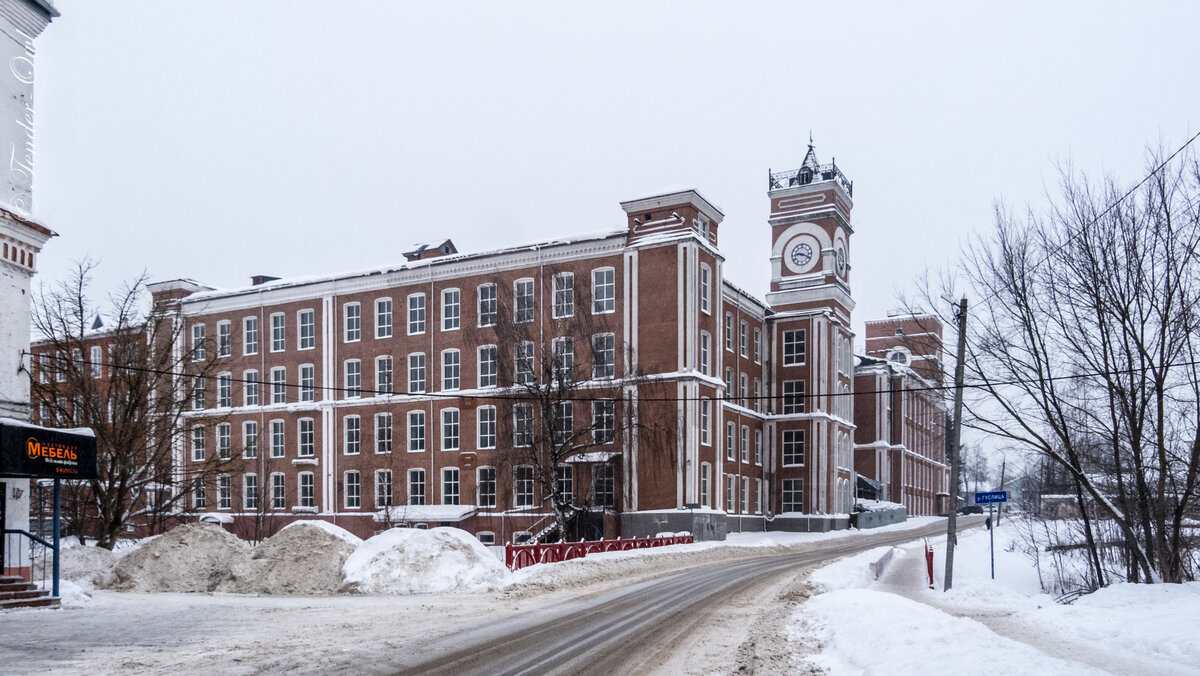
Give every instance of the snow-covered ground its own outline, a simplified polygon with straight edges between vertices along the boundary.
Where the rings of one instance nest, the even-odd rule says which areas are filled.
[[[989,537],[987,530],[974,530],[958,539],[952,590],[943,593],[945,537],[935,539],[935,590],[929,590],[922,544],[892,549],[891,558],[877,581],[868,567],[885,556],[890,548],[881,548],[839,561],[814,572],[811,580],[820,593],[801,605],[792,617],[791,636],[798,647],[812,644],[814,635],[822,648],[802,660],[805,665],[836,674],[920,674],[962,670],[972,665],[992,665],[1005,674],[1200,674],[1200,582],[1177,585],[1116,585],[1083,597],[1071,605],[1060,605],[1042,591],[1036,569],[1015,545],[1020,536],[1010,522],[1003,522],[995,535],[995,581],[990,578]]]

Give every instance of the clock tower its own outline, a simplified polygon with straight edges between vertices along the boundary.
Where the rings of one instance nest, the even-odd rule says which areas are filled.
[[[772,435],[778,494],[771,502],[783,528],[796,530],[827,529],[832,520],[850,512],[853,505],[853,337],[850,321],[854,305],[849,284],[851,268],[849,254],[853,185],[834,163],[820,164],[811,140],[800,169],[769,173],[770,226],[772,231],[771,286],[765,300],[771,311],[771,371]]]

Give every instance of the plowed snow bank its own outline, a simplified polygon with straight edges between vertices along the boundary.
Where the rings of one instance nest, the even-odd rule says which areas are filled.
[[[114,568],[110,588],[127,591],[166,592],[188,592],[211,591],[230,576],[234,567],[246,563],[249,558],[249,545],[215,524],[199,523],[188,523],[152,539],[119,560]]]
[[[461,529],[445,527],[426,530],[400,528],[388,530],[363,542],[346,561],[343,568],[346,583],[343,591],[370,594],[400,594],[455,591],[479,591],[493,588],[508,576],[508,570],[476,538]]]
[[[343,565],[362,540],[344,529],[321,520],[308,520],[291,523],[253,549],[250,559],[234,567],[231,578],[220,584],[219,591],[250,594],[290,594],[309,595],[330,594],[336,592],[343,583]]]

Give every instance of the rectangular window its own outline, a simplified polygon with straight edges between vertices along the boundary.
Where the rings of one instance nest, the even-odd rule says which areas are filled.
[[[305,364],[300,366],[300,401],[305,402],[310,402],[315,401],[315,367],[311,364]]]
[[[533,405],[530,403],[518,403],[513,406],[514,416],[514,424],[513,429],[514,433],[513,444],[516,447],[525,447],[532,446],[533,442]]]
[[[313,457],[315,454],[315,442],[314,421],[310,418],[303,418],[298,421],[298,430],[299,442],[298,453],[299,457]]]
[[[573,495],[573,467],[570,465],[557,465],[555,468],[555,489],[559,495],[568,500]]]
[[[763,448],[762,443],[762,430],[755,430],[754,435],[754,461],[756,465],[762,465],[762,452]]]
[[[553,277],[553,293],[554,297],[553,314],[554,318],[572,317],[574,313],[574,293],[573,274],[569,272],[562,272]]]
[[[392,471],[385,469],[375,471],[375,506],[378,510],[394,505],[393,498]]]
[[[445,331],[456,330],[460,328],[461,301],[461,295],[459,289],[456,288],[452,289],[447,289],[442,292],[442,329]]]
[[[732,352],[734,349],[733,335],[734,319],[732,313],[726,313],[725,318],[724,332],[725,342],[725,350]]]
[[[192,361],[203,361],[206,357],[206,344],[205,325],[201,324],[192,324],[192,331],[191,341]]]
[[[613,378],[615,374],[615,338],[613,333],[603,333],[593,335],[592,340],[593,361],[592,374],[592,379],[600,379]]]
[[[534,320],[535,307],[534,298],[534,284],[532,279],[523,279],[514,282],[514,321],[517,323],[528,323]]]
[[[461,373],[460,352],[455,349],[443,351],[442,356],[442,390],[456,390],[460,388],[460,377]]]
[[[746,321],[742,321],[740,324],[740,332],[739,336],[740,344],[740,353],[742,357],[748,357],[748,325]]]
[[[192,399],[192,409],[197,410],[205,408],[206,392],[206,379],[202,376],[198,376],[193,379]]]
[[[593,269],[592,276],[593,314],[615,312],[615,273],[613,268]]]
[[[753,409],[757,412],[762,412],[762,398],[761,381],[756,377],[753,382]]]
[[[711,445],[710,429],[711,401],[707,398],[700,398],[700,407],[699,411],[700,419],[700,443],[703,445]]]
[[[460,474],[458,468],[442,468],[442,505],[456,505],[460,504]]]
[[[202,510],[207,508],[206,493],[206,489],[202,478],[196,478],[193,483],[192,504],[194,509]]]
[[[460,419],[459,410],[454,408],[449,408],[441,410],[442,444],[442,451],[455,451],[459,450],[460,444]]]
[[[375,388],[376,394],[393,394],[393,361],[391,356],[381,356],[376,358],[375,363]]]
[[[515,384],[532,384],[536,382],[534,367],[534,343],[531,341],[521,341],[516,343],[514,351],[514,358]]]
[[[782,461],[785,466],[792,465],[803,465],[805,461],[805,434],[804,430],[784,430],[782,434]]]
[[[272,483],[271,490],[271,510],[282,510],[286,508],[286,478],[284,474],[280,473],[272,473],[271,478]]]
[[[795,414],[805,412],[805,381],[783,381],[782,386],[783,391],[782,410],[782,414]]]
[[[243,321],[243,355],[254,355],[258,353],[258,317],[246,317]]]
[[[408,505],[426,505],[425,473],[424,469],[410,469],[408,473]]]
[[[497,288],[495,284],[485,284],[478,287],[478,325],[482,327],[495,325],[497,318]]]
[[[360,360],[354,359],[344,361],[345,369],[344,377],[345,381],[344,390],[344,397],[349,398],[356,398],[361,396],[361,364]]]
[[[420,334],[425,332],[426,324],[426,300],[424,294],[413,294],[408,296],[408,335]]]
[[[803,330],[790,330],[783,333],[783,365],[787,366],[804,364],[806,360],[806,332]]]
[[[749,396],[748,377],[746,373],[740,374],[739,384],[740,404],[744,407],[749,408]]]
[[[232,326],[230,321],[219,321],[217,324],[217,351],[218,357],[227,357],[231,355],[232,351]],[[226,487],[228,491],[228,482]]]
[[[361,446],[361,421],[359,416],[355,415],[351,415],[344,418],[344,454],[349,455],[359,455]]]
[[[282,458],[285,454],[285,424],[283,420],[274,420],[270,422],[271,436],[270,457],[275,458]]]
[[[755,364],[761,363],[761,332],[759,328],[755,328],[753,334],[753,356]]]
[[[204,461],[205,457],[205,435],[204,428],[200,426],[192,427],[192,460],[197,462]]]
[[[344,342],[358,342],[361,338],[361,306],[358,302],[344,305]]]
[[[477,449],[488,449],[495,448],[496,444],[496,408],[493,406],[482,406],[477,408]]]
[[[103,349],[99,346],[92,346],[90,349],[90,374],[93,379],[101,378],[103,362]]]
[[[573,337],[560,337],[553,340],[553,370],[555,379],[559,382],[568,383],[573,381],[574,359],[574,348]]]
[[[614,442],[615,432],[615,401],[610,399],[592,401],[592,430],[593,444],[608,444]]]
[[[782,482],[782,489],[781,493],[782,501],[782,512],[803,512],[803,479],[795,478],[797,479],[784,479]]]
[[[750,432],[748,426],[742,426],[741,431],[741,462],[748,463],[750,458]]]
[[[477,502],[479,507],[485,507],[492,508],[496,506],[496,469],[493,467],[480,467],[477,471]]]
[[[569,401],[561,402],[556,403],[552,409],[554,418],[552,422],[553,440],[555,444],[564,445],[571,442],[574,433],[573,426],[573,402]]]
[[[736,477],[732,475],[726,475],[725,511],[731,513],[734,511],[734,507],[736,503]]]
[[[707,508],[711,506],[710,495],[710,480],[711,466],[707,463],[701,463],[700,472],[700,498],[702,507]]]
[[[755,481],[755,514],[762,514],[763,495],[762,479],[756,478]]]
[[[271,352],[278,352],[286,350],[286,321],[284,313],[276,313],[271,315]]]
[[[287,399],[286,395],[287,391],[286,384],[286,369],[283,367],[276,367],[271,369],[271,380],[272,404],[286,403]]]
[[[315,478],[313,472],[302,472],[298,474],[299,484],[299,495],[298,506],[302,508],[311,508],[315,507]]]
[[[255,370],[248,370],[243,372],[243,401],[245,406],[255,406],[259,405],[259,391],[258,372]]]
[[[222,408],[232,407],[232,374],[228,373],[220,373],[217,379],[217,407]]]
[[[725,396],[726,400],[731,400],[735,397],[735,393],[733,387],[734,372],[732,367],[726,367],[725,372],[725,377],[724,381],[725,385]]]
[[[315,346],[315,311],[310,309],[305,309],[298,312],[299,336],[299,349],[313,349]]]
[[[700,372],[704,375],[710,375],[710,347],[711,339],[709,333],[701,331],[700,336],[699,365]]]
[[[478,360],[479,364],[478,373],[478,385],[480,388],[489,387],[495,387],[497,384],[497,348],[494,346],[483,346],[478,349]]]
[[[258,441],[258,423],[255,421],[245,421],[243,424],[242,443],[243,449],[243,457],[246,459],[253,459],[257,458]]]
[[[749,477],[742,477],[741,482],[741,494],[742,502],[741,509],[742,513],[749,513],[750,500]]]
[[[232,427],[230,423],[223,422],[216,425],[217,441],[217,451],[219,459],[230,459],[232,442],[231,440],[232,432]]]
[[[424,353],[413,353],[408,355],[408,393],[421,393],[425,391],[426,385],[426,357]]]
[[[736,424],[733,422],[727,422],[725,447],[726,453],[726,459],[731,461],[735,459],[736,435]]]
[[[514,468],[514,507],[527,507],[533,505],[533,492],[534,476],[533,467],[522,465]]]
[[[420,452],[426,450],[426,422],[425,411],[408,411],[408,452]]]
[[[392,326],[393,313],[392,302],[391,298],[382,298],[375,301],[375,335],[376,339],[392,337],[393,333]]]
[[[374,418],[375,422],[375,453],[379,454],[390,453],[392,450],[392,439],[393,435],[392,422],[392,414],[386,412],[382,413],[377,413]]]
[[[614,467],[609,463],[597,463],[592,465],[594,505],[608,508],[615,506]]]
[[[708,266],[702,264],[700,267],[699,288],[700,292],[700,305],[701,311],[707,314],[711,312],[710,270]]]
[[[245,474],[243,477],[243,490],[242,494],[243,502],[243,508],[247,510],[258,510],[258,478],[256,474]]]
[[[347,471],[344,475],[344,504],[346,509],[359,509],[361,505],[361,476],[359,471]]]

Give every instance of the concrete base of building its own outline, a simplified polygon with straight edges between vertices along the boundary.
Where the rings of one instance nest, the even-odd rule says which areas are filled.
[[[767,521],[767,530],[772,531],[801,532],[825,532],[848,529],[850,525],[850,517],[847,513],[839,515],[813,515],[777,516]]]
[[[766,517],[762,516],[745,516],[731,515],[727,517],[728,532],[763,532],[768,530]]]
[[[907,511],[903,508],[864,512],[859,512],[851,516],[851,524],[858,529],[870,529],[906,521],[907,517]]]
[[[696,541],[724,540],[728,531],[729,517],[722,513],[682,509],[678,510],[643,512],[621,512],[621,534],[623,538],[638,537],[653,537],[659,533],[687,531],[693,534]]]

